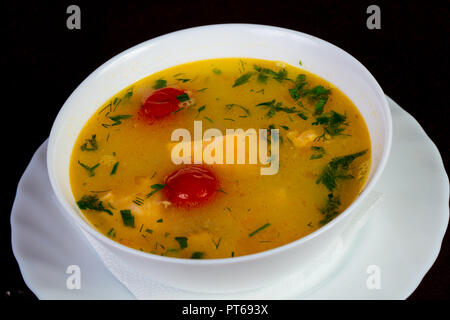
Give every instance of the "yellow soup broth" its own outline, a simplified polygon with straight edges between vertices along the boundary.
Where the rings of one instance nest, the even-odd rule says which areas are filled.
[[[370,138],[364,119],[349,98],[329,82],[304,70],[279,62],[244,58],[228,58],[199,61],[176,66],[151,75],[122,90],[100,107],[84,126],[73,148],[70,167],[70,179],[74,198],[86,218],[99,232],[124,245],[153,254],[182,258],[224,258],[241,256],[272,249],[299,239],[318,229],[347,208],[355,199],[363,187],[370,168]],[[174,129],[184,128],[194,134],[194,121],[202,121],[203,131],[215,127],[225,134],[226,129],[279,129],[279,171],[272,175],[260,175],[260,167],[265,164],[217,164],[205,165],[217,176],[219,187],[211,201],[194,208],[181,208],[168,201],[163,189],[166,177],[186,164],[173,164],[170,151],[179,142],[170,140]],[[137,114],[149,95],[163,87],[177,88],[185,92],[189,100],[181,101],[178,109],[163,119],[149,123],[142,120]]]

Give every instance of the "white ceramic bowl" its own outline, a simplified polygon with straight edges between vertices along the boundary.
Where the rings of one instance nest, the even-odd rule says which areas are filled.
[[[47,157],[48,173],[53,190],[68,216],[93,237],[115,258],[126,262],[127,272],[137,272],[143,276],[174,287],[192,291],[222,293],[253,289],[269,285],[286,276],[302,270],[314,270],[327,261],[330,245],[351,231],[358,219],[353,209],[362,202],[379,177],[386,163],[391,145],[392,129],[390,110],[383,91],[368,70],[349,54],[329,43],[309,35],[294,31],[270,26],[242,24],[226,24],[193,28],[172,33],[144,42],[114,57],[100,67],[81,83],[64,104],[55,121],[50,135]],[[103,103],[117,92],[140,79],[161,70],[190,61],[225,57],[247,57],[281,61],[297,66],[301,59],[303,68],[328,80],[344,92],[356,105],[366,121],[370,134],[372,146],[372,168],[365,188],[351,206],[331,222],[308,236],[278,248],[242,257],[206,260],[195,260],[164,257],[141,252],[122,245],[97,232],[87,221],[76,205],[69,182],[69,165],[72,149],[77,137],[85,123]]]

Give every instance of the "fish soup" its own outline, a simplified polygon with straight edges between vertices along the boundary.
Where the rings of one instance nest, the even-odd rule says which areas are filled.
[[[329,222],[347,208],[357,197],[364,185],[370,169],[371,147],[369,133],[363,117],[349,98],[331,83],[302,69],[279,62],[245,58],[225,58],[192,62],[170,68],[151,75],[118,92],[92,115],[79,134],[71,155],[70,180],[75,201],[86,218],[100,233],[126,246],[149,253],[171,257],[198,259],[230,258],[269,250],[302,238]],[[256,144],[251,147],[251,137],[255,137]]]

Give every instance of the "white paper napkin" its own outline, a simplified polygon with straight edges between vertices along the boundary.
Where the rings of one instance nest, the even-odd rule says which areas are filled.
[[[345,251],[350,245],[360,229],[364,226],[372,215],[373,210],[382,198],[382,193],[375,191],[371,191],[363,202],[353,210],[357,211],[354,216],[355,222],[350,224],[352,228],[351,232],[346,233],[345,237],[338,238],[335,243],[330,246],[329,251],[323,254],[324,263],[318,264],[324,267],[318,268],[315,266],[314,270],[293,274],[282,279],[276,284],[260,289],[229,294],[215,294],[199,293],[187,291],[165,285],[149,278],[132,269],[128,263],[110,251],[100,242],[86,232],[83,231],[91,245],[96,251],[105,265],[118,280],[138,299],[154,300],[159,299],[248,299],[288,299],[303,293],[311,289],[327,276],[343,256]]]

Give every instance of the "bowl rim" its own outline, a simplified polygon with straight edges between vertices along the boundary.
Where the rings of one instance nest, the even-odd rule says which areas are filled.
[[[163,263],[190,265],[218,265],[242,263],[266,258],[268,256],[279,254],[294,247],[299,246],[316,238],[344,220],[354,208],[358,206],[371,190],[383,172],[390,153],[392,142],[392,117],[386,96],[377,81],[364,65],[351,55],[342,49],[324,40],[302,32],[274,26],[258,24],[236,23],[227,23],[223,24],[213,24],[193,27],[172,32],[144,41],[125,50],[114,56],[90,73],[88,77],[83,80],[65,101],[53,123],[49,138],[49,142],[47,150],[47,171],[52,188],[59,202],[70,219],[75,221],[80,228],[101,242],[114,247],[129,254]],[[222,258],[204,259],[191,259],[162,256],[141,251],[121,244],[107,237],[95,229],[76,212],[71,207],[67,202],[61,192],[50,159],[55,143],[55,132],[60,121],[64,110],[68,109],[68,102],[80,88],[98,74],[124,56],[158,41],[177,35],[186,34],[199,30],[206,30],[225,29],[233,28],[259,31],[264,30],[271,30],[290,34],[307,38],[338,51],[349,58],[351,62],[358,66],[375,90],[381,94],[382,100],[383,117],[386,127],[385,137],[383,143],[383,149],[378,168],[374,171],[372,176],[354,201],[342,212],[338,216],[328,223],[309,234],[301,238],[278,247],[255,253],[242,256]]]

